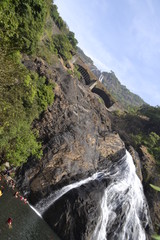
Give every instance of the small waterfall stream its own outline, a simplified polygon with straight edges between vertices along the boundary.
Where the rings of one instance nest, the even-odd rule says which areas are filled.
[[[90,240],[113,240],[147,240],[146,231],[150,223],[150,219],[149,215],[148,206],[143,192],[143,188],[141,183],[136,173],[135,167],[132,158],[130,154],[126,150],[126,155],[121,159],[117,161],[110,164],[107,169],[100,172],[96,173],[92,176],[88,178],[64,187],[61,189],[53,193],[48,197],[39,202],[35,207],[39,212],[43,214],[51,205],[65,194],[72,189],[77,188],[84,184],[88,184],[90,181],[94,181],[98,179],[100,181],[107,181],[107,185],[100,203],[96,203],[100,205],[101,213],[97,220],[97,224]]]

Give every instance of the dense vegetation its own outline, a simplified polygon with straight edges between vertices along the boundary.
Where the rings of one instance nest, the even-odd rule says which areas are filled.
[[[0,165],[7,161],[11,162],[15,167],[26,161],[29,156],[33,156],[40,158],[42,153],[41,148],[41,143],[37,140],[38,134],[35,129],[32,129],[32,124],[34,119],[38,118],[41,112],[47,109],[48,105],[52,104],[54,99],[53,84],[44,78],[39,76],[34,72],[29,72],[21,63],[21,56],[20,52],[31,54],[36,53],[37,44],[42,34],[52,1],[37,0],[31,1],[32,0],[26,1],[2,0],[0,4],[0,38],[1,42],[0,49],[0,103],[1,101],[0,110]]]
[[[3,45],[11,47],[31,54],[36,51],[36,46],[39,39],[43,31],[44,26],[51,1],[37,0],[31,1],[33,0],[23,0],[25,1],[17,0],[2,0],[0,4],[0,38]]]
[[[142,107],[138,110],[138,114],[146,117],[147,125],[146,131],[140,131],[137,135],[133,136],[134,139],[137,146],[141,144],[145,145],[148,149],[151,154],[153,155],[159,165],[160,163],[160,127],[159,129],[160,123],[160,107],[156,106],[158,107],[147,106],[147,105]]]
[[[63,31],[69,30],[68,29],[67,24],[65,23],[59,14],[57,6],[54,4],[53,4],[50,9],[50,14],[52,18],[56,24],[59,29]]]
[[[53,91],[53,84],[46,82],[46,79],[43,77],[39,77],[36,73],[27,71],[24,66],[18,62],[17,55],[15,60],[15,56],[8,55],[1,50],[0,52],[1,56],[0,61],[0,100],[1,104],[0,113],[0,156],[1,164],[6,161],[12,163],[17,166],[26,161],[29,156],[33,155],[39,158],[41,155],[41,144],[37,140],[37,132],[32,129],[32,123],[35,118],[38,118],[39,114],[44,110],[46,110],[47,106],[53,103],[54,96]]]
[[[67,25],[63,20],[59,14],[58,11],[57,6],[53,4],[51,8],[51,16],[53,20],[56,24],[59,29],[60,30],[61,30],[60,34],[54,35],[51,42],[53,43],[55,51],[59,56],[63,58],[64,61],[70,60],[75,52],[78,42],[76,38],[75,39],[75,35],[73,32],[69,31],[69,29]]]
[[[73,32],[69,31],[67,26],[60,16],[56,7],[51,0],[2,0],[0,3],[0,56],[0,100],[1,104],[0,109],[0,165],[7,161],[16,166],[20,165],[28,159],[28,157],[33,156],[40,158],[42,154],[41,144],[38,140],[38,134],[36,130],[32,128],[32,123],[47,107],[53,103],[54,97],[53,89],[55,87],[51,81],[37,75],[37,73],[28,71],[21,63],[21,54],[23,53],[36,56],[40,56],[49,62],[49,56],[57,54],[65,61],[71,59],[78,43]],[[53,20],[61,32],[55,35],[53,25]]]
[[[120,115],[118,114],[113,121],[113,128],[118,132],[119,132],[122,138],[126,143],[127,145],[131,145],[135,147],[138,150],[141,145],[142,145],[146,146],[150,154],[155,158],[158,165],[160,164],[160,127],[159,129],[160,123],[160,107],[154,107],[147,105],[145,105],[133,112],[122,114]]]
[[[60,35],[56,35],[53,39],[53,42],[55,46],[57,52],[65,61],[70,59],[72,58],[71,49],[72,51],[72,46],[69,40],[65,34],[58,34]]]

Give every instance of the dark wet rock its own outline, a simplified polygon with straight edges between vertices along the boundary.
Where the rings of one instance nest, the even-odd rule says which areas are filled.
[[[142,183],[143,178],[141,168],[142,168],[141,164],[142,166],[141,162],[138,152],[131,146],[129,146],[129,149],[128,149],[132,157],[136,168],[136,172],[138,176]]]
[[[34,204],[52,191],[70,183],[83,179],[100,170],[106,168],[108,160],[114,161],[125,155],[125,146],[118,134],[112,132],[110,119],[106,107],[98,101],[98,100],[88,87],[84,86],[79,80],[68,75],[61,65],[54,69],[40,59],[33,59],[33,69],[39,69],[39,73],[44,72],[44,75],[53,74],[52,79],[56,82],[56,86],[54,90],[55,94],[55,100],[53,106],[49,107],[47,111],[42,115],[40,120],[34,123],[40,134],[40,139],[43,144],[43,156],[42,160],[38,162],[31,158],[17,173],[17,184],[20,188],[29,198],[32,204]],[[30,67],[31,67],[31,60],[27,60]]]
[[[83,185],[80,187],[72,190],[63,196],[51,206],[47,210],[43,215],[43,217],[48,224],[49,224],[51,228],[55,230],[63,240],[81,240],[92,239],[93,233],[95,229],[101,213],[100,205],[104,190],[105,184],[101,182],[97,181],[93,181],[85,185]]]

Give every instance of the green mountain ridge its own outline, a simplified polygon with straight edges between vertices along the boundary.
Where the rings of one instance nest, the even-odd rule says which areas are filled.
[[[122,85],[114,73],[114,72],[111,71],[110,73],[106,72],[104,72],[102,73],[104,77],[102,82],[107,88],[110,92],[117,100],[117,101],[121,103],[124,108],[129,107],[139,107],[143,105],[144,104],[146,104],[143,99],[136,94],[133,93],[129,90],[128,90],[126,86]]]

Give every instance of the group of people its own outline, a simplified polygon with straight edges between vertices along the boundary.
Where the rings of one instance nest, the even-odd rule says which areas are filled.
[[[27,199],[20,195],[18,191],[14,193],[14,197],[17,198],[19,197],[22,202],[23,200],[25,204],[28,203]]]
[[[15,184],[14,180],[10,177],[9,173],[8,173],[4,175],[4,177],[8,186],[12,188],[12,190],[15,190]],[[26,204],[27,203],[28,203],[27,199],[25,198],[21,195],[20,194],[17,190],[13,195],[15,198],[18,198]],[[10,216],[7,221],[6,221],[9,228],[12,228],[12,224],[13,220]],[[2,184],[0,187],[0,197],[3,195],[4,191],[4,187]],[[0,183],[2,179],[2,178],[0,175]]]

